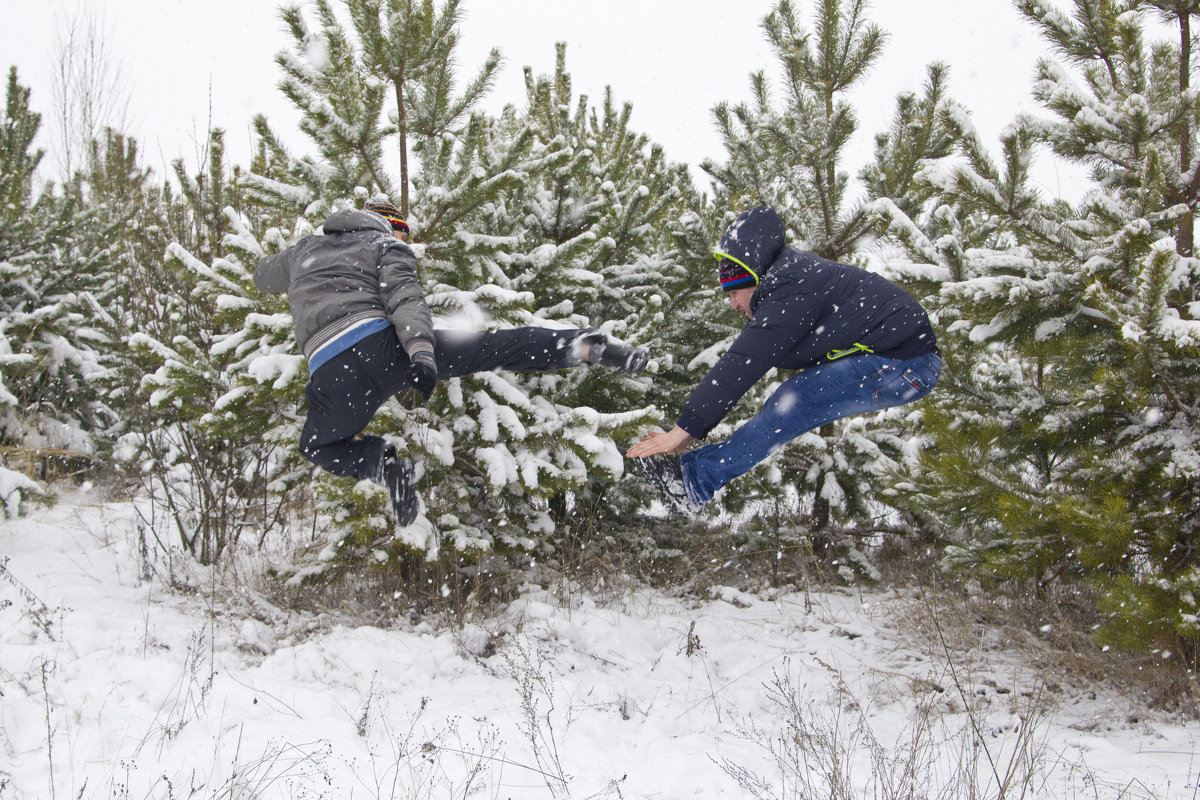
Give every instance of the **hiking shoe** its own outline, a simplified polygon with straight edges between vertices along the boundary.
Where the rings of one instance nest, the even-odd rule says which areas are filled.
[[[415,470],[411,461],[400,456],[393,445],[387,444],[384,449],[376,482],[387,489],[392,508],[399,526],[406,527],[414,521],[419,511],[419,498],[415,483]]]
[[[649,352],[644,348],[639,348],[611,341],[605,333],[594,328],[588,328],[579,338],[579,343],[589,345],[587,363],[601,365],[614,368],[635,378],[643,372],[649,361]]]
[[[634,347],[610,341],[603,346],[598,363],[602,365],[614,368],[632,377],[637,377],[643,372],[649,361],[649,353],[646,348]]]
[[[648,456],[632,459],[642,478],[654,487],[660,499],[667,508],[685,515],[693,515],[700,510],[700,505],[695,503],[688,497],[685,486],[679,457],[666,454],[654,454]]]

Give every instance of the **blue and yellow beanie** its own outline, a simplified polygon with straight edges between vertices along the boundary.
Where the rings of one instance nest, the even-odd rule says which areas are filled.
[[[759,282],[759,278],[752,270],[739,260],[726,253],[718,252],[714,254],[718,261],[719,279],[723,291],[730,291],[757,286]]]

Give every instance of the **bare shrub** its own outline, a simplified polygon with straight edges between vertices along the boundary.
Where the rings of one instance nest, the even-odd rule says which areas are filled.
[[[1094,588],[1080,583],[1007,582],[984,585],[975,581],[933,581],[918,590],[895,618],[908,640],[926,644],[931,657],[950,659],[959,665],[981,650],[1009,652],[1018,656],[1041,676],[1046,697],[1054,697],[1069,687],[1105,687],[1128,699],[1131,705],[1166,711],[1190,719],[1200,718],[1200,681],[1187,664],[1155,650],[1139,653],[1105,648],[1094,637],[1100,623]]]
[[[513,637],[501,651],[509,676],[517,685],[521,709],[520,726],[536,762],[536,772],[545,784],[552,797],[569,797],[569,787],[558,750],[558,733],[555,729],[556,717],[555,692],[553,677],[540,653],[519,638]]]
[[[1034,796],[1033,787],[1042,768],[1044,745],[1040,738],[1043,717],[1033,708],[999,745],[986,743],[977,709],[967,708],[967,722],[956,726],[933,699],[917,700],[908,726],[891,744],[875,731],[870,722],[869,706],[856,698],[842,677],[833,668],[823,665],[835,678],[836,691],[829,697],[806,699],[791,678],[787,662],[766,687],[768,700],[782,712],[780,729],[770,731],[747,719],[739,725],[739,734],[765,751],[776,770],[770,776],[725,758],[720,766],[753,797],[805,800],[816,797],[842,800],[1010,800]]]
[[[129,124],[130,95],[121,64],[107,41],[103,23],[90,6],[80,6],[71,18],[60,22],[53,50],[52,96],[55,107],[54,117],[57,158],[62,178],[68,181],[76,170],[85,166],[92,142],[100,139],[105,128],[123,132]]]

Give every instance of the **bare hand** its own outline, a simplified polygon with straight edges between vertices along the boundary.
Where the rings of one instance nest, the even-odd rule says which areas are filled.
[[[626,455],[630,458],[639,458],[651,455],[663,453],[679,454],[685,451],[694,440],[686,431],[676,425],[670,432],[649,431],[646,436],[629,448]]]

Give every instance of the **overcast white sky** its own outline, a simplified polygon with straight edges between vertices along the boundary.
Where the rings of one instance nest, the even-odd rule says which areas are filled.
[[[721,101],[737,102],[748,98],[748,74],[773,63],[759,25],[775,0],[606,0],[465,0],[466,18],[459,60],[464,75],[475,73],[489,48],[499,46],[507,62],[488,107],[523,102],[523,66],[543,75],[554,71],[554,42],[565,41],[576,93],[587,93],[599,103],[605,85],[611,85],[618,100],[634,103],[633,127],[665,146],[669,158],[695,166],[705,157],[723,158],[723,150],[711,120],[711,108]],[[288,43],[273,0],[1,0],[0,50],[5,68],[16,63],[22,83],[33,88],[33,106],[48,116],[52,106],[51,81],[56,38],[71,17],[88,8],[100,19],[132,100],[132,131],[141,142],[146,161],[159,172],[177,155],[195,165],[198,141],[210,122],[226,129],[231,157],[239,164],[248,162],[252,137],[248,123],[255,112],[264,111],[278,129],[288,129],[296,117],[276,86],[279,75],[272,56]],[[848,170],[856,173],[870,156],[873,135],[887,126],[898,91],[919,89],[928,63],[937,59],[951,64],[951,93],[972,110],[980,131],[991,144],[1018,111],[1037,111],[1028,94],[1036,62],[1045,46],[1006,0],[875,0],[870,17],[891,34],[882,60],[854,95],[862,126]],[[1047,192],[1068,191],[1069,176],[1051,168],[1037,172]],[[810,19],[812,2],[796,0],[803,19]]]

